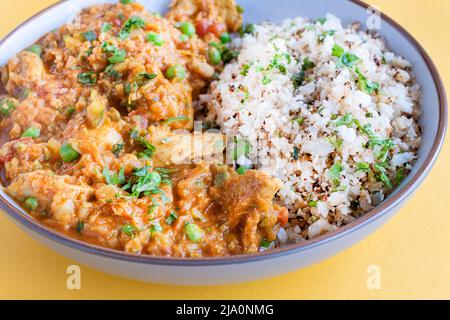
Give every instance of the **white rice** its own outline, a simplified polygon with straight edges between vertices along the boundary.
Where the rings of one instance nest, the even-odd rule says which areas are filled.
[[[233,45],[241,51],[238,58],[226,66],[219,79],[212,84],[209,92],[200,99],[202,105],[207,107],[209,120],[217,124],[225,134],[251,143],[251,154],[238,159],[238,164],[245,165],[251,158],[256,167],[282,180],[284,185],[277,195],[277,201],[290,209],[290,220],[280,242],[305,240],[334,229],[352,220],[377,205],[392,191],[389,182],[395,187],[401,175],[408,173],[421,141],[417,120],[419,116],[420,88],[415,82],[409,62],[389,51],[381,39],[351,26],[345,29],[338,18],[328,13],[325,21],[311,21],[299,18],[284,21],[281,25],[269,24],[257,25],[254,32],[234,41]],[[339,63],[340,58],[331,54],[336,45],[359,58],[354,65]],[[314,67],[305,71],[304,80],[298,88],[291,79],[301,71],[305,58],[314,63]],[[358,85],[361,81],[357,71],[375,88],[379,83],[380,89],[366,89]],[[390,139],[393,144],[389,148],[389,142],[376,143],[383,139]],[[383,145],[389,150],[383,153]]]

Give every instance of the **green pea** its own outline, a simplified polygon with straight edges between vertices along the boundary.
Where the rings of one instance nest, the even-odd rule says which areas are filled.
[[[179,24],[179,28],[181,32],[189,37],[191,37],[196,34],[196,30],[193,24],[189,22],[183,22]]]
[[[226,32],[224,33],[220,36],[220,39],[223,44],[231,42],[231,35],[230,37],[229,33]]]
[[[172,79],[175,78],[179,80],[182,80],[186,78],[186,70],[180,65],[173,65],[175,66],[171,66],[166,72],[166,76],[168,79]]]
[[[31,46],[26,50],[33,53],[39,56],[41,56],[43,51],[43,50],[42,46],[35,44]]]
[[[80,153],[79,153],[74,149],[72,147],[69,143],[66,143],[62,145],[59,152],[61,157],[64,162],[71,162],[76,160],[80,157]]]
[[[15,108],[15,106],[14,102],[8,99],[4,99],[0,101],[0,115],[6,117],[12,116],[11,115]]]
[[[31,211],[36,209],[38,205],[38,200],[34,197],[29,197],[25,200],[24,204],[26,208],[26,209],[31,210]]]
[[[153,32],[149,32],[146,37],[146,41],[151,43],[155,45],[156,46],[162,46],[165,42],[161,35],[158,34]]]
[[[214,65],[218,65],[222,60],[222,56],[220,52],[217,48],[213,47],[212,47],[210,48],[209,48],[207,53],[208,55],[208,60],[210,64]]]
[[[185,226],[185,230],[186,234],[191,241],[194,242],[198,242],[202,239],[204,235],[204,231],[197,225],[192,223],[187,223]]]
[[[120,0],[120,3],[123,4],[130,4],[135,2],[135,0]]]
[[[29,127],[23,132],[22,137],[26,137],[37,138],[40,136],[40,129],[35,127]]]
[[[250,169],[246,168],[248,167],[243,166],[239,167],[236,171],[239,175],[243,175]]]

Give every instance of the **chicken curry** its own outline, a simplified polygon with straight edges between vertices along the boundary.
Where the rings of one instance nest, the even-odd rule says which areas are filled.
[[[280,181],[256,170],[236,170],[230,165],[203,159],[214,152],[224,153],[226,144],[220,133],[204,133],[199,136],[192,133],[195,118],[194,103],[213,78],[236,53],[226,47],[230,33],[237,32],[242,25],[241,10],[232,0],[175,0],[165,17],[145,11],[142,6],[132,1],[121,0],[116,4],[95,6],[84,10],[73,22],[47,34],[34,45],[16,55],[1,70],[0,100],[1,134],[0,164],[5,191],[20,203],[27,212],[47,226],[86,242],[129,252],[163,256],[190,257],[220,256],[259,252],[263,243],[275,241],[278,229],[288,221],[287,209],[272,200],[282,185]],[[198,162],[189,146],[199,138],[204,146]]]

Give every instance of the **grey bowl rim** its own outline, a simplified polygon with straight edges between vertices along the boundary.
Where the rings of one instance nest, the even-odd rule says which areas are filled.
[[[388,23],[403,35],[406,39],[420,54],[432,74],[435,87],[437,91],[439,100],[439,117],[438,130],[434,142],[422,165],[404,186],[394,195],[356,220],[340,228],[313,239],[298,243],[285,245],[281,248],[253,254],[244,254],[240,255],[198,258],[172,257],[133,254],[87,243],[70,237],[48,227],[29,216],[21,212],[13,206],[11,202],[0,194],[0,208],[16,221],[35,232],[64,246],[87,253],[113,259],[117,259],[135,263],[158,265],[192,267],[248,263],[252,263],[263,260],[273,259],[306,251],[333,241],[352,233],[361,228],[380,218],[405,200],[420,184],[431,169],[437,158],[444,142],[447,126],[448,110],[447,99],[444,85],[437,69],[429,55],[416,39],[397,22],[382,12],[380,12],[382,20]],[[16,32],[56,7],[73,0],[61,0],[40,11],[26,20],[14,29],[0,41],[0,49],[5,41],[14,36]],[[361,0],[345,0],[368,10],[370,6]]]

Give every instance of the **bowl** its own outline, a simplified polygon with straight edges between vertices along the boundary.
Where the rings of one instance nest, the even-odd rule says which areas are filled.
[[[443,144],[447,123],[447,103],[443,84],[434,64],[419,43],[397,23],[383,14],[379,15],[362,2],[354,0],[337,1],[333,0],[296,1],[288,0],[276,0],[276,7],[273,0],[237,0],[245,9],[244,18],[246,22],[260,22],[267,20],[278,22],[286,18],[301,16],[314,18],[323,16],[329,12],[341,18],[344,25],[359,21],[365,27],[367,22],[374,23],[379,17],[380,27],[379,32],[386,40],[390,48],[410,61],[418,82],[422,88],[422,106],[423,114],[420,121],[423,131],[423,141],[418,154],[418,158],[411,173],[384,202],[357,220],[339,229],[314,239],[296,244],[290,244],[278,249],[257,254],[197,259],[189,258],[159,257],[131,254],[89,244],[65,236],[39,223],[27,214],[1,189],[0,194],[0,207],[19,227],[39,241],[63,255],[80,263],[105,272],[124,277],[148,282],[184,285],[206,285],[243,282],[271,276],[299,269],[332,256],[366,237],[392,217],[413,193],[430,171]],[[81,8],[103,3],[116,2],[111,0],[69,0],[59,2],[29,19],[17,28],[0,42],[0,65],[4,64],[15,54],[38,40],[41,36],[71,20]],[[163,12],[168,8],[169,0],[141,1],[147,10]]]

